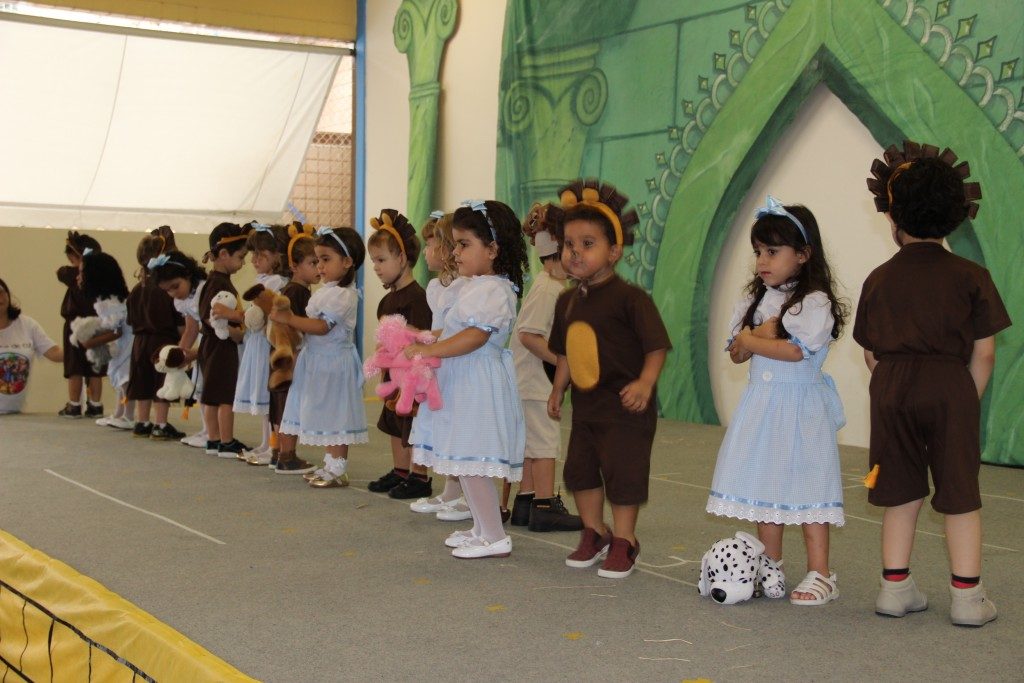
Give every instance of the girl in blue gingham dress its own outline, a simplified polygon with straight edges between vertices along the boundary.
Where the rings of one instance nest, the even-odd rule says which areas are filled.
[[[721,445],[707,506],[708,513],[756,522],[767,556],[781,564],[783,525],[801,524],[807,546],[809,574],[793,593],[790,601],[798,605],[824,604],[838,596],[835,576],[828,567],[828,525],[844,525],[842,487],[836,433],[845,423],[842,405],[831,377],[821,371],[832,341],[840,332],[847,311],[833,293],[832,281],[813,214],[803,206],[782,206],[769,197],[768,206],[760,210],[750,235],[757,261],[757,274],[732,315],[728,348],[734,362],[750,361],[749,381]]]
[[[363,368],[354,340],[360,297],[355,285],[355,272],[363,263],[366,251],[361,238],[352,228],[321,227],[317,230],[315,250],[322,286],[313,293],[306,308],[307,319],[303,320],[287,312],[275,311],[271,319],[291,326],[305,333],[302,350],[298,355],[280,427],[281,434],[298,436],[298,443],[325,447],[324,463],[309,482],[314,489],[348,486],[347,467],[348,445],[368,442],[366,415],[362,396]],[[278,458],[290,459],[295,454],[282,452]]]
[[[518,219],[509,207],[497,201],[472,202],[453,213],[454,252],[460,275],[466,278],[446,315],[438,342],[429,345],[415,344],[406,349],[406,357],[433,356],[445,359],[436,374],[444,405],[430,416],[430,450],[420,449],[419,460],[439,474],[458,476],[474,522],[472,530],[455,532],[445,542],[456,558],[471,559],[509,556],[513,543],[503,530],[497,494],[492,477],[516,481],[521,478],[525,444],[525,426],[510,352],[505,347],[516,318],[516,304],[526,261],[526,250]]]
[[[269,421],[270,395],[268,386],[270,346],[266,333],[266,323],[256,309],[246,312],[246,330],[241,347],[241,355],[232,412],[261,416],[261,443],[250,451],[244,451],[237,456],[242,459],[269,454],[270,449],[271,426]],[[246,243],[256,275],[255,283],[278,294],[289,281],[290,271],[285,253],[288,242],[287,232],[283,227],[254,222],[249,224],[252,228]]]

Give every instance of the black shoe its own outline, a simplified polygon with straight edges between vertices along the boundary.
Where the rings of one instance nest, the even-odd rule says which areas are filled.
[[[378,479],[369,483],[367,487],[370,492],[388,492],[406,480],[402,477],[393,469]]]
[[[532,502],[530,508],[530,518],[528,527],[530,531],[538,532],[561,531],[580,531],[583,527],[580,517],[569,513],[559,495],[549,499],[541,499],[535,498]]]
[[[91,402],[87,402],[85,406],[84,417],[90,418],[95,417],[102,417],[104,413],[103,404],[94,404]]]
[[[237,439],[232,439],[231,441],[219,443],[217,455],[221,458],[228,458],[237,459],[237,456],[244,450],[252,450]]]
[[[145,423],[136,423],[132,431],[133,437],[149,438],[155,426],[150,422]]]
[[[80,419],[82,416],[82,407],[80,404],[76,406],[68,402],[63,409],[60,410],[57,414],[61,417],[73,419]]]
[[[169,422],[162,427],[154,425],[149,438],[156,440],[179,440],[187,435],[174,428]]]
[[[406,479],[388,491],[388,496],[394,499],[404,500],[408,499],[429,498],[432,494],[432,479],[424,479],[415,475],[410,474]]]
[[[530,519],[531,502],[535,499],[535,494],[531,493],[527,494],[516,494],[511,513],[511,524],[514,526],[528,526]]]

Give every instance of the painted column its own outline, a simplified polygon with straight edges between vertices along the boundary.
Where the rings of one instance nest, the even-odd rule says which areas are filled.
[[[396,14],[393,29],[395,47],[407,56],[411,87],[409,96],[410,120],[407,216],[415,226],[421,225],[433,209],[436,181],[437,136],[439,117],[439,98],[440,94],[439,71],[447,41],[454,34],[458,13],[458,0],[403,0]],[[416,267],[416,276],[422,283],[428,277],[424,260],[420,259]]]
[[[523,213],[535,201],[554,200],[558,188],[579,175],[588,129],[600,119],[608,99],[608,86],[604,73],[595,66],[600,45],[595,43],[561,50],[552,50],[522,55],[520,77],[513,81],[502,97],[502,122],[515,148],[514,157],[519,165],[516,176],[527,180],[519,185],[518,208]]]

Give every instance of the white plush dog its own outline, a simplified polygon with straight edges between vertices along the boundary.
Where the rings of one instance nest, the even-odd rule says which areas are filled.
[[[211,312],[209,322],[215,333],[218,338],[224,340],[228,339],[229,335],[229,321],[222,318],[215,318]],[[237,299],[234,295],[227,291],[222,291],[215,294],[211,301],[211,309],[215,304],[220,304],[230,309],[234,310],[237,305]]]
[[[182,349],[173,345],[167,345],[162,347],[152,360],[157,371],[165,374],[164,384],[156,392],[156,397],[168,401],[174,401],[191,396],[195,388],[187,371],[189,364],[185,363],[185,357]]]
[[[784,597],[785,591],[784,575],[778,564],[764,554],[765,546],[755,536],[739,530],[733,538],[722,539],[715,544],[703,555],[698,590],[702,596],[709,597],[719,604],[733,604],[750,599],[756,592],[772,598]]]
[[[71,320],[71,333],[69,340],[72,345],[78,347],[83,343],[104,332],[110,332],[109,328],[104,327],[101,318],[94,316],[78,317]],[[116,340],[86,350],[85,354],[95,371],[100,372],[117,352],[117,341]]]

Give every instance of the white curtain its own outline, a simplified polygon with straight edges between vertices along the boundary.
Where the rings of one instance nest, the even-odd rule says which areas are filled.
[[[85,26],[0,18],[0,118],[0,225],[92,229],[147,229],[166,222],[181,231],[207,232],[218,221],[277,220],[283,211],[342,54],[341,50],[116,30]]]

